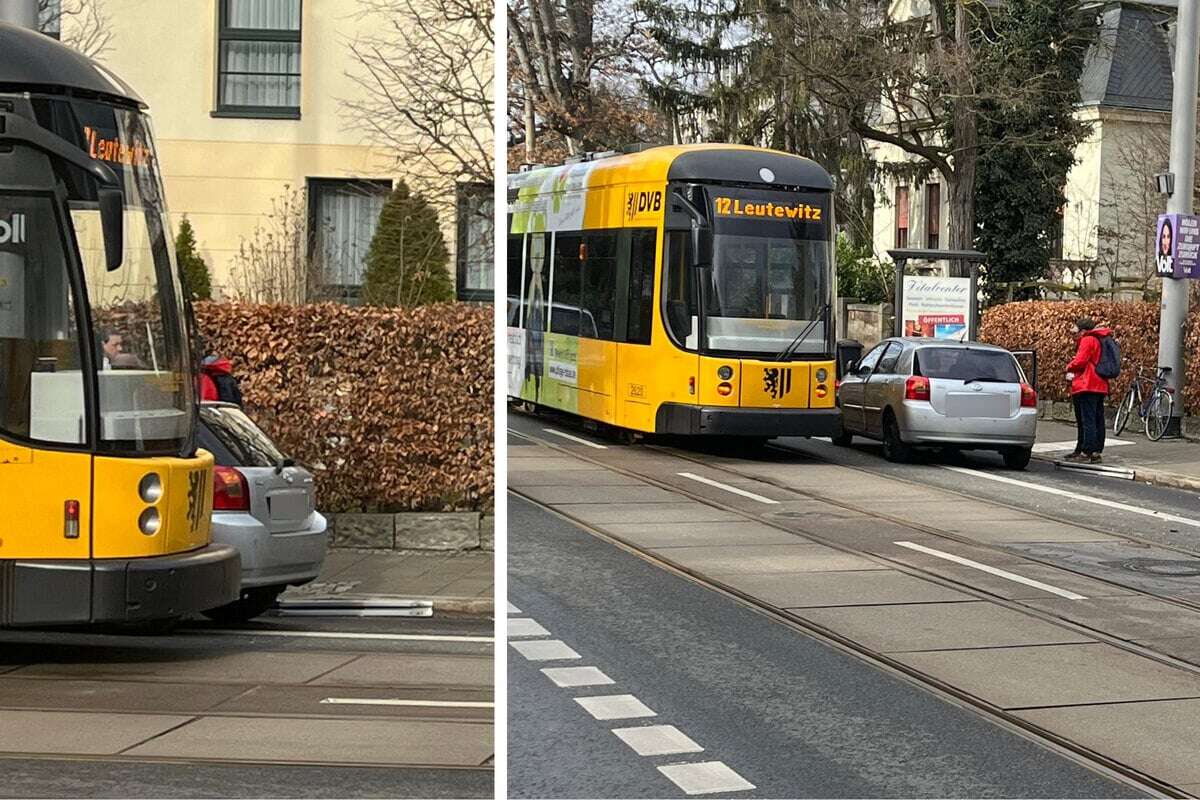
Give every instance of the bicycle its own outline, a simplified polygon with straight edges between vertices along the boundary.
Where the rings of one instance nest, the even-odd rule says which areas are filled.
[[[1166,432],[1170,423],[1173,409],[1173,390],[1166,386],[1166,374],[1170,372],[1170,367],[1159,367],[1156,377],[1151,381],[1140,366],[1131,386],[1117,408],[1113,427],[1114,435],[1118,435],[1124,430],[1131,415],[1136,407],[1138,415],[1144,422],[1146,437],[1152,441],[1159,441]],[[1142,392],[1145,385],[1149,386],[1148,391]]]

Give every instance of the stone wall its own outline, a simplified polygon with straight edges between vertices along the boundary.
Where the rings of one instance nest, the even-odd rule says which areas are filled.
[[[344,513],[332,515],[332,547],[345,549],[379,549],[445,551],[494,550],[494,515],[477,512],[452,512],[448,513],[394,513],[390,514]]]

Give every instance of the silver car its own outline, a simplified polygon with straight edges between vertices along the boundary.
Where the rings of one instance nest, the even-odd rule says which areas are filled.
[[[230,604],[204,612],[206,617],[225,622],[245,621],[266,612],[288,586],[305,584],[317,577],[325,556],[328,536],[325,516],[316,511],[313,475],[284,456],[274,444],[235,404],[204,402],[201,408],[200,445],[215,457],[212,541],[236,546],[242,561],[242,589],[240,598]]]
[[[841,410],[842,430],[833,440],[840,445],[848,445],[855,434],[882,441],[884,456],[890,461],[910,460],[914,447],[929,446],[962,449],[992,449],[1000,452],[1007,467],[1021,470],[1028,464],[1035,439],[1038,399],[1015,356],[1004,348],[980,343],[897,337],[882,341],[846,370],[838,391],[838,404]]]

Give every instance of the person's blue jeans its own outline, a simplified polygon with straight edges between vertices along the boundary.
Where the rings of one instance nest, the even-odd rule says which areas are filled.
[[[1104,394],[1095,392],[1081,392],[1072,396],[1077,428],[1077,442],[1076,451],[1089,455],[1102,453],[1105,442]]]

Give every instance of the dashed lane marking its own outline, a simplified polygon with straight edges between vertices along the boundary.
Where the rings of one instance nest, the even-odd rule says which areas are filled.
[[[553,681],[559,687],[570,687],[604,685],[611,685],[616,682],[599,669],[592,666],[578,667],[544,668],[540,671]]]
[[[628,719],[658,716],[656,713],[631,694],[624,694],[574,698],[576,702],[598,720]]]
[[[515,637],[530,637],[549,636],[549,631],[534,620],[527,618],[517,618],[515,619],[509,619],[507,623],[507,633],[510,638]]]
[[[507,610],[508,614],[518,614],[522,613],[521,610],[514,605],[510,601],[507,605]]]
[[[652,725],[654,726],[634,727],[613,729],[612,732],[640,756],[653,756],[703,752],[703,748],[673,725]]]
[[[1085,600],[1085,596],[1003,570],[952,554],[923,546],[915,543],[904,541],[896,541],[896,545],[937,557],[958,564],[983,571],[1002,578],[1036,588],[1072,600]]]
[[[755,493],[710,479],[688,472],[678,472],[677,475],[732,493],[766,504],[779,504],[779,501],[774,500]]]
[[[576,436],[550,428],[541,429],[546,432],[574,442],[588,446],[595,449],[609,449],[604,445],[598,444]]]
[[[705,762],[659,766],[658,770],[671,780],[688,795],[708,794],[751,790],[757,787],[747,781],[721,761]]]
[[[260,630],[250,629],[243,630],[194,628],[183,629],[179,632],[194,635],[222,635],[251,637],[260,636],[312,638],[400,641],[447,642],[470,643],[492,643],[496,640],[491,636],[466,636],[419,634],[395,634],[348,632]]]
[[[1065,490],[1054,487],[1031,483],[968,468],[943,465],[938,465],[943,469],[1032,490],[1150,517],[1200,529],[1200,520],[1183,517],[1155,510],[1104,499]]]
[[[579,654],[560,640],[538,640],[534,641],[517,641],[508,643],[529,661],[570,660],[582,658]]]
[[[320,701],[325,704],[418,707],[458,708],[494,708],[494,702],[476,701],[448,701],[412,700],[377,698],[326,698]]]

